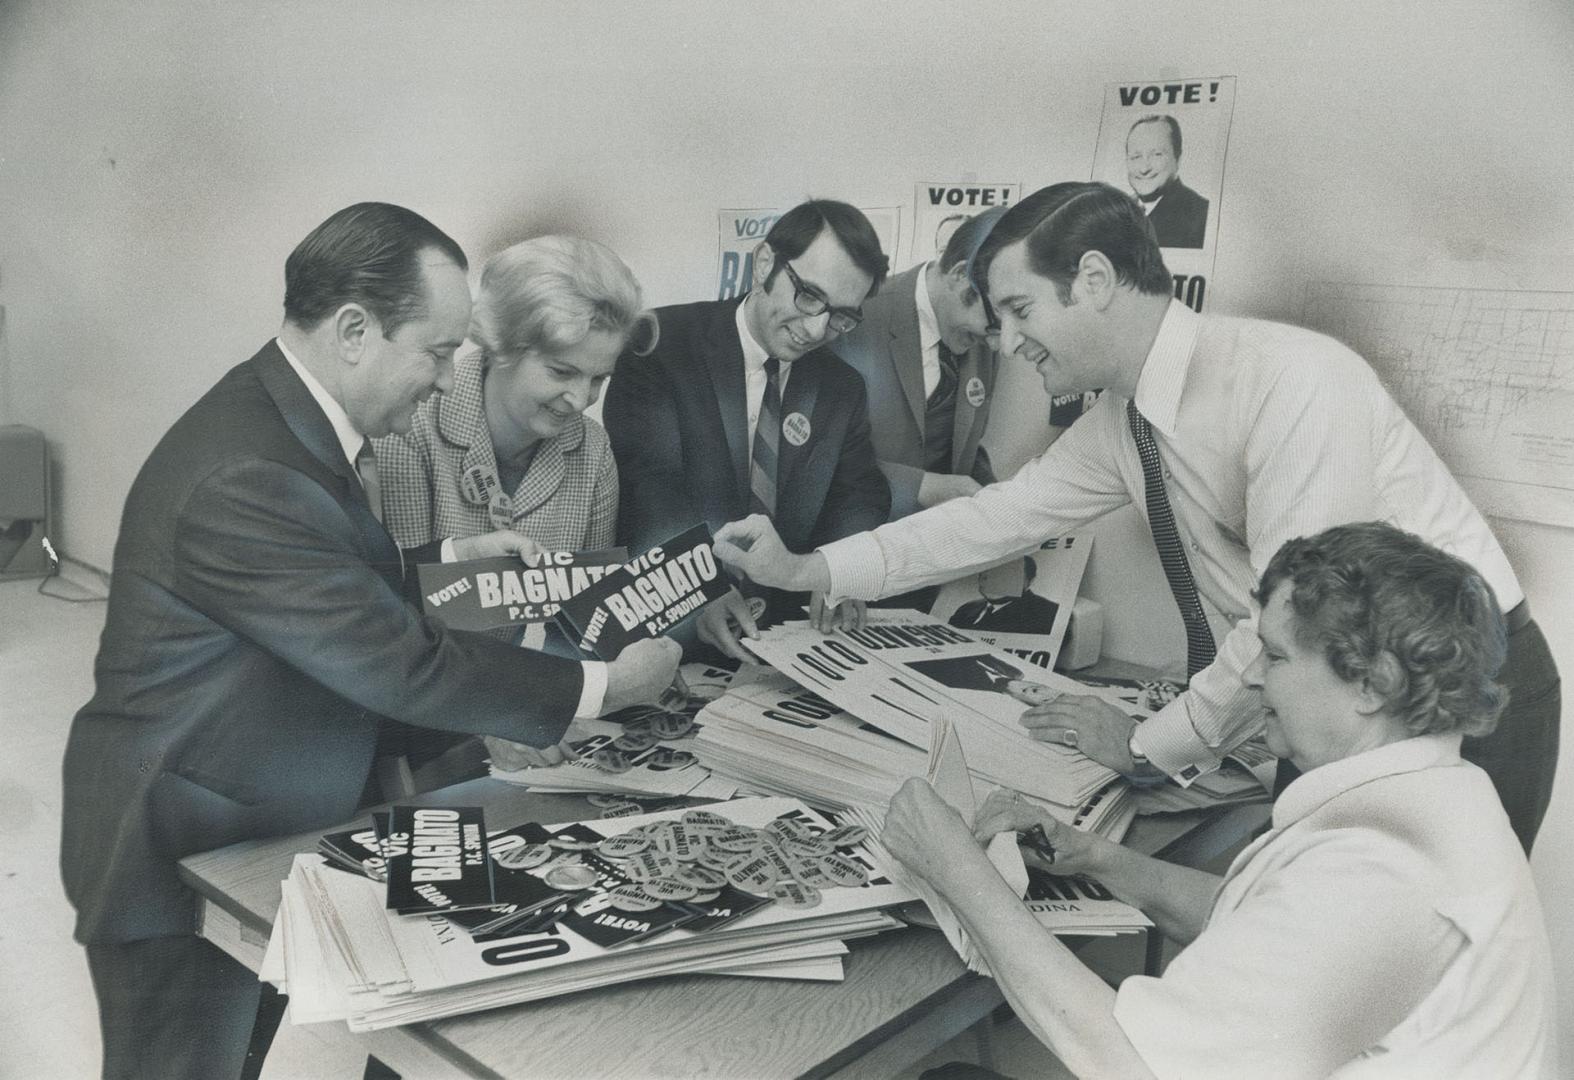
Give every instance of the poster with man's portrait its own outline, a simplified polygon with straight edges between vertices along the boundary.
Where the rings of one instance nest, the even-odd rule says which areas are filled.
[[[718,244],[717,299],[725,300],[745,295],[752,288],[754,252],[776,221],[790,206],[778,209],[723,209],[718,212]],[[860,207],[879,238],[882,250],[894,266],[901,237],[901,207]]]
[[[1039,550],[1011,558],[943,585],[931,609],[932,616],[980,641],[1005,650],[1041,668],[1052,668],[1064,641],[1091,547],[1092,537],[1073,535],[1047,540]]]
[[[952,236],[961,224],[977,214],[995,207],[1013,205],[1021,196],[1021,183],[984,183],[965,181],[922,181],[915,184],[912,233],[909,253],[903,267],[914,266],[943,254]],[[893,254],[893,270],[899,265]]]
[[[1158,82],[1128,82],[1107,84],[1091,179],[1108,183],[1135,197],[1147,215],[1175,281],[1176,297],[1201,312],[1216,250],[1228,137],[1233,113],[1236,80],[1232,75]]]

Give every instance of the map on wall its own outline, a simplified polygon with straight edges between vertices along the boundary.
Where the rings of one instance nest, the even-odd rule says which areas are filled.
[[[1485,513],[1574,528],[1574,297],[1574,293],[1371,285],[1319,282],[1309,285],[1304,313],[1305,324],[1339,338],[1369,361],[1387,387]]]

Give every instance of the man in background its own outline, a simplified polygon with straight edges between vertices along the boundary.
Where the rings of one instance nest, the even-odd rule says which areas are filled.
[[[879,464],[891,486],[890,519],[897,519],[951,498],[968,495],[994,480],[987,452],[979,443],[986,429],[994,391],[996,358],[987,337],[987,308],[969,275],[974,254],[1004,209],[998,207],[960,222],[938,258],[895,275],[865,307],[864,321],[833,344],[838,355],[861,374],[868,389],[872,437]]]
[[[551,748],[574,718],[654,699],[673,677],[678,649],[665,641],[632,648],[610,664],[586,664],[518,648],[484,634],[449,631],[406,603],[404,572],[438,557],[437,545],[405,559],[379,521],[380,499],[368,438],[407,430],[417,403],[450,384],[452,356],[466,335],[471,306],[463,251],[427,220],[401,207],[365,202],[333,214],[298,245],[285,264],[285,320],[277,338],[227,374],[159,441],[129,492],[115,551],[107,620],[95,666],[95,694],[73,721],[64,762],[62,870],[98,999],[107,1077],[218,1078],[241,1076],[255,1021],[260,1034],[250,1067],[254,1076],[278,1018],[258,1017],[261,986],[253,973],[196,934],[197,899],[176,876],[181,857],[249,839],[319,829],[346,821],[377,790],[370,782],[374,753],[389,719]],[[491,534],[454,543],[460,558],[521,551],[521,537]]]
[[[1182,152],[1181,127],[1172,115],[1151,114],[1139,118],[1129,130],[1126,145],[1128,180],[1157,237],[1160,247],[1199,248],[1204,247],[1209,201],[1181,181],[1178,174]]]
[[[865,383],[827,346],[862,321],[863,306],[882,284],[888,267],[876,233],[861,211],[841,201],[811,200],[793,208],[776,221],[755,253],[752,290],[740,300],[709,301],[658,308],[659,342],[647,356],[624,354],[607,389],[603,418],[619,468],[621,495],[618,540],[636,554],[702,521],[712,528],[754,512],[768,516],[789,548],[798,552],[873,527],[886,519],[891,495],[872,446]],[[736,639],[755,628],[756,612],[768,611],[773,618],[796,617],[805,597],[761,592],[755,611],[737,589],[701,609],[694,622],[698,640],[737,660],[750,659]],[[840,617],[861,618],[862,603],[852,603]]]

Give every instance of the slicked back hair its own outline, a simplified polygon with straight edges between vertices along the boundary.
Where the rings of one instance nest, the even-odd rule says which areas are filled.
[[[386,203],[366,202],[347,207],[330,216],[298,244],[285,263],[285,319],[308,332],[348,302],[360,304],[377,320],[384,336],[391,337],[403,324],[426,315],[426,289],[421,257],[428,250],[436,250],[466,271],[469,265],[459,245],[424,217],[407,209]]]
[[[1400,719],[1413,735],[1458,731],[1474,737],[1490,733],[1507,701],[1507,690],[1494,680],[1507,654],[1507,625],[1491,587],[1472,566],[1389,524],[1370,522],[1333,527],[1309,538],[1290,539],[1271,559],[1253,595],[1264,604],[1281,585],[1287,585],[1299,644],[1320,650],[1339,679],[1356,684],[1368,679],[1387,698],[1386,713]],[[1394,658],[1393,666],[1380,662],[1385,653]]]
[[[873,279],[868,296],[875,296],[888,273],[889,261],[881,247],[878,235],[864,213],[848,203],[824,199],[811,199],[791,209],[774,223],[764,239],[778,256],[761,288],[769,289],[784,260],[796,259],[804,253],[826,227],[831,230],[855,266]]]
[[[1071,303],[1071,288],[1083,256],[1090,251],[1099,251],[1112,263],[1118,284],[1133,286],[1139,293],[1168,296],[1173,292],[1173,280],[1163,260],[1153,228],[1135,199],[1108,184],[1092,182],[1064,182],[1038,190],[1007,210],[994,226],[975,260],[975,283],[987,287],[989,265],[1002,248],[1025,240],[1028,264],[1034,273],[1052,280],[1062,304]]]

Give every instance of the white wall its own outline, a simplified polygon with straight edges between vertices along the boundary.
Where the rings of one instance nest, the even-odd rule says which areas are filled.
[[[460,5],[376,2],[227,4],[179,0],[124,5],[10,0],[0,11],[0,417],[42,427],[58,460],[59,535],[68,554],[107,568],[125,490],[157,436],[220,372],[248,356],[277,328],[284,256],[306,231],[339,205],[370,198],[410,204],[454,235],[475,258],[544,228],[578,231],[613,244],[640,275],[654,304],[701,297],[714,286],[716,208],[789,204],[811,193],[877,206],[907,203],[915,181],[974,171],[981,180],[1020,179],[1026,187],[1088,176],[1104,83],[1232,73],[1239,78],[1210,308],[1295,320],[1307,281],[1325,279],[1447,286],[1574,290],[1574,131],[1566,104],[1574,95],[1574,14],[1562,0],[1415,4],[1246,0],[1130,5],[1099,1],[890,4],[802,1],[788,5],[495,2]],[[1134,514],[1101,528],[1092,575],[1103,597],[1137,579],[1147,602],[1112,609],[1111,648],[1131,656],[1177,641],[1150,614],[1169,610]],[[1497,522],[1565,672],[1574,672],[1574,547],[1563,529]],[[1574,899],[1573,751],[1534,861],[1553,919],[1569,1030],[1574,1031],[1574,925],[1561,915]],[[1043,399],[1027,371],[1008,372],[991,438],[999,462],[1016,465],[1043,446]]]

